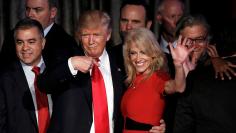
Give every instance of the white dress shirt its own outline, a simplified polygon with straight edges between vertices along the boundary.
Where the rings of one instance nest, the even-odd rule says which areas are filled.
[[[52,27],[54,23],[51,24],[47,27],[44,29],[44,37],[46,37],[46,36]]]
[[[38,123],[38,112],[36,98],[35,89],[34,84],[35,74],[32,70],[33,66],[31,66],[27,65],[22,62],[21,63],[21,64],[23,68],[27,81],[31,94],[33,101],[35,109],[35,112],[37,121]],[[47,94],[49,107],[50,117],[52,113],[52,108],[53,104],[52,102],[51,95],[49,94]],[[40,73],[42,73],[45,68],[45,65],[43,60],[41,57],[40,63],[36,66],[40,67]]]
[[[100,64],[99,69],[101,72],[104,80],[106,91],[107,99],[108,111],[109,117],[109,121],[110,133],[113,133],[114,131],[114,124],[112,118],[113,118],[114,106],[114,91],[112,77],[111,73],[109,57],[106,50],[104,50],[102,54],[99,58],[100,62],[98,63]],[[72,67],[71,59],[69,59],[68,62],[69,67],[72,74],[75,75],[77,74],[77,70],[74,70],[73,65]],[[93,118],[93,122],[91,128],[90,133],[95,133],[94,120],[94,116]],[[94,115],[94,110],[93,112],[93,117]],[[90,73],[91,75],[91,71],[90,69]]]
[[[170,47],[167,45],[169,45],[167,41],[165,40],[163,36],[161,36],[160,45],[160,47],[164,53],[170,54],[170,52],[168,48],[166,47]],[[176,45],[177,41],[175,41],[172,43],[174,48],[175,48],[177,44]]]

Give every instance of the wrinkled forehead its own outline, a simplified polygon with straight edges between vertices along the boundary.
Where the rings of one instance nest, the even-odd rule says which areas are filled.
[[[191,38],[206,37],[207,33],[207,29],[202,25],[195,25],[191,26],[188,26],[182,29],[180,33],[181,33],[182,36],[190,38]]]
[[[146,11],[144,7],[140,5],[131,5],[127,4],[129,5],[124,6],[121,11],[121,18],[124,17],[132,17],[136,18],[134,17],[141,18],[145,18],[146,16]]]
[[[42,7],[40,8],[44,7],[44,8],[48,7],[49,9],[49,4],[48,0],[26,0],[25,5],[26,7],[31,8],[39,8]]]
[[[175,14],[182,15],[184,11],[184,7],[183,4],[177,1],[173,0],[170,0],[166,2],[163,4],[162,10],[161,8],[161,13],[168,15],[171,14]]]
[[[100,22],[94,22],[94,23],[90,21],[88,21],[88,22],[83,24],[82,26],[81,24],[80,30],[91,29],[101,29],[99,30],[105,29],[103,30],[108,29],[108,25]]]

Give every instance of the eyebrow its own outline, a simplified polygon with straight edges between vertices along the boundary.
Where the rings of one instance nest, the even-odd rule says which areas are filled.
[[[129,21],[129,20],[133,22],[142,22],[140,20],[136,19],[131,19],[125,18],[121,18],[121,21]]]
[[[206,35],[202,35],[197,37],[192,38],[188,37],[186,38],[193,39],[205,39],[207,37],[207,33]]]
[[[31,9],[35,10],[39,9],[43,9],[43,7],[32,7],[26,6],[26,9]]]

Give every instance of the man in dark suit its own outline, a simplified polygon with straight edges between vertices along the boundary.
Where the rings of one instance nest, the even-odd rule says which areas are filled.
[[[121,132],[123,126],[120,111],[120,103],[124,88],[123,86],[124,72],[116,62],[116,57],[109,51],[105,49],[107,42],[110,38],[111,33],[110,18],[106,13],[97,10],[91,11],[84,12],[80,17],[76,36],[80,39],[82,47],[77,54],[65,61],[58,60],[61,64],[54,68],[46,71],[39,78],[39,85],[44,88],[47,92],[56,93],[57,95],[57,99],[54,103],[54,110],[48,132],[51,133],[57,132],[58,133],[92,133],[97,131],[94,119],[94,103],[92,93],[93,91],[91,75],[92,77],[92,67],[98,66],[99,70],[100,70],[105,83],[106,96],[108,108],[109,132]],[[98,63],[97,58],[101,61]]]
[[[47,67],[50,67],[54,65],[54,60],[58,58],[64,57],[64,56],[68,58],[71,56],[72,51],[74,51],[77,47],[76,41],[69,35],[66,33],[62,27],[55,23],[55,20],[57,12],[57,0],[26,0],[25,2],[25,6],[26,8],[25,13],[26,17],[28,17],[36,20],[40,22],[44,29],[44,35],[46,39],[46,42],[45,47],[42,53],[43,56]],[[13,33],[6,35],[6,37],[3,43],[0,55],[0,58],[1,64],[4,64],[4,66],[17,59],[14,42]],[[1,65],[2,69],[3,65]]]
[[[46,129],[49,121],[52,110],[52,103],[51,96],[44,94],[47,104],[43,107],[39,105],[38,94],[34,85],[35,80],[35,74],[32,70],[33,66],[37,66],[41,68],[41,73],[45,67],[43,59],[41,53],[44,47],[45,43],[45,39],[43,33],[43,29],[41,25],[38,21],[30,19],[23,19],[17,23],[15,28],[14,33],[16,52],[18,59],[9,66],[5,72],[1,75],[0,80],[0,133],[46,133]],[[47,108],[47,113],[45,118],[43,121],[40,113],[43,108]]]
[[[204,17],[198,15],[196,16],[187,16],[182,18],[180,22],[180,26],[177,31],[177,35],[181,35],[186,38],[191,42],[189,47],[195,47],[193,52],[190,56],[190,60],[186,62],[186,69],[188,73],[187,78],[186,92],[182,95],[181,95],[177,105],[175,120],[174,132],[177,133],[231,133],[235,132],[235,122],[236,114],[235,116],[236,107],[233,101],[235,101],[235,90],[236,86],[235,81],[235,77],[230,80],[220,80],[215,78],[214,64],[208,65],[207,67],[206,62],[209,57],[205,54],[212,51],[207,51],[209,39],[209,26]],[[235,58],[232,58],[232,70],[235,70],[233,63],[235,63]]]
[[[212,66],[197,68],[194,71],[190,72],[187,78],[187,86],[186,91],[180,98],[177,105],[176,114],[175,120],[174,133],[234,133],[236,130],[235,122],[236,124],[236,103],[235,105],[236,97],[235,98],[236,90],[236,78],[234,77],[230,80],[226,79],[226,80],[215,79],[215,74],[214,70]],[[229,59],[235,64],[236,58]]]

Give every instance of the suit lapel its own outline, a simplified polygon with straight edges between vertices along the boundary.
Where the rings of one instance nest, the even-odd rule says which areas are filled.
[[[34,105],[31,93],[27,82],[26,77],[24,73],[23,69],[20,63],[21,62],[17,62],[16,64],[15,62],[14,69],[15,71],[13,72],[13,76],[15,80],[16,84],[16,85],[21,92],[23,92],[23,100],[22,100],[24,108],[27,110],[30,116],[30,117],[34,124],[36,128],[37,129],[38,129],[37,122],[36,118]]]
[[[116,118],[117,111],[119,111],[120,110],[119,105],[120,107],[120,102],[123,92],[124,88],[123,84],[124,74],[122,68],[117,65],[116,61],[116,59],[117,61],[116,56],[114,56],[111,52],[110,54],[108,50],[108,53],[109,57],[111,72],[112,77],[114,92],[114,119]]]

